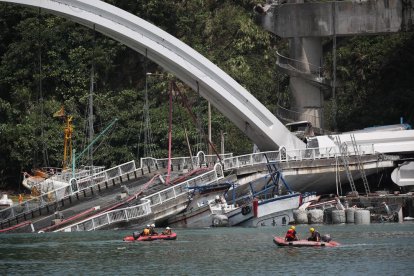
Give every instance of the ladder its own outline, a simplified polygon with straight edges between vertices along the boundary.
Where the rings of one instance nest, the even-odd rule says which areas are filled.
[[[354,134],[351,134],[351,139],[354,150],[355,156],[357,160],[357,167],[360,173],[362,179],[367,197],[370,192],[370,190],[368,182],[364,168],[362,164],[361,158],[356,141]]]
[[[354,181],[352,175],[351,171],[350,173],[349,162],[348,147],[346,143],[343,143],[343,145],[339,136],[336,136],[336,141],[340,151],[340,155],[339,156],[345,169],[348,180],[351,187],[352,192],[356,192],[356,189]]]

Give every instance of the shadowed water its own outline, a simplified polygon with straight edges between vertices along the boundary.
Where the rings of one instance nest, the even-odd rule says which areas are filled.
[[[72,233],[17,234],[0,234],[0,275],[145,275],[305,275],[329,274],[348,275],[414,275],[414,223],[397,224],[343,225],[323,225],[317,227],[321,234],[330,233],[332,237],[343,245],[335,248],[305,248],[277,247],[272,240],[274,235],[283,236],[288,227],[238,228],[186,229],[176,229],[179,238],[175,241],[134,242],[130,243],[121,241],[123,237],[132,233],[128,231],[104,231]],[[301,237],[307,236],[308,226],[298,226],[297,231]]]

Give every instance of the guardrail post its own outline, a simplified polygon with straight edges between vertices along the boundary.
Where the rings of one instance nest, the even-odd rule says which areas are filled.
[[[129,219],[128,214],[126,209],[124,209],[125,218],[128,223]],[[108,220],[109,222],[109,219]]]
[[[109,212],[108,214],[107,212],[106,217],[108,221],[108,224],[111,224],[112,223],[111,218],[109,215]]]
[[[73,194],[74,192],[72,186],[71,182],[70,184],[69,182],[69,196]],[[56,194],[56,198],[57,200],[57,196]]]
[[[159,196],[160,204],[162,204],[162,199],[160,191],[158,194]]]
[[[43,200],[43,199],[42,195],[39,196],[40,200],[40,206],[38,207],[42,207],[44,205]]]
[[[11,207],[11,217],[14,217],[15,216],[15,212],[14,207]]]

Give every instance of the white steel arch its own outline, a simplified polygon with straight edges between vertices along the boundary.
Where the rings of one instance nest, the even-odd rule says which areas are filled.
[[[303,149],[306,145],[295,136],[262,104],[245,89],[227,74],[203,56],[189,46],[150,23],[134,15],[116,7],[98,0],[0,0],[0,2],[6,2],[38,7],[52,13],[91,28],[95,26],[95,30],[107,36],[112,38],[142,54],[147,53],[147,57],[158,64],[195,90],[199,89],[200,95],[206,99],[248,136],[261,150],[276,150],[280,145],[288,149]]]

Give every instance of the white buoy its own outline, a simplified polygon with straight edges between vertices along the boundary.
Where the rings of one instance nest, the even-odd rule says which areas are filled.
[[[333,210],[332,213],[332,223],[335,224],[339,224],[344,223],[346,222],[345,211],[346,210]]]
[[[346,223],[354,223],[355,221],[355,208],[349,208],[345,210],[346,218]]]
[[[368,210],[356,210],[355,213],[355,224],[370,224],[370,211]]]
[[[296,209],[297,210],[293,210],[293,216],[296,224],[307,224],[308,222],[308,217],[307,212],[306,210]]]
[[[323,210],[317,209],[313,209],[308,211],[308,223],[310,224],[314,224],[323,223],[323,220],[324,214]]]

